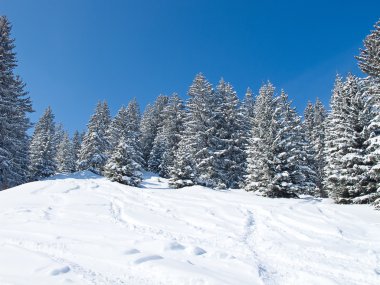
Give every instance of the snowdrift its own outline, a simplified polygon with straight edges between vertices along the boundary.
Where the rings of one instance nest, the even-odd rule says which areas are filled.
[[[218,191],[196,186],[175,190],[168,188],[166,180],[147,174],[140,189],[114,183],[88,172],[81,172],[71,175],[59,175],[47,180],[26,184],[0,193],[0,285],[36,284],[40,285],[65,284],[218,284],[325,284],[359,284],[380,285],[380,213],[365,205],[334,205],[331,200],[303,199],[270,199],[256,196],[241,190]]]

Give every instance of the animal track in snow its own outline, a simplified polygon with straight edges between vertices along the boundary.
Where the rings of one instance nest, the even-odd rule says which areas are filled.
[[[166,251],[171,250],[184,250],[185,248],[186,247],[176,241],[173,241],[169,243],[165,246],[165,249]]]
[[[136,254],[141,252],[137,249],[133,248],[129,250],[127,250],[123,253],[127,255],[131,255]]]
[[[136,259],[134,262],[134,264],[140,264],[150,261],[159,260],[163,259],[163,257],[159,255],[148,255],[150,256],[146,256]]]
[[[55,269],[52,271],[51,271],[50,275],[53,275],[54,276],[67,273],[71,270],[69,266],[64,266],[64,267],[56,269]]]

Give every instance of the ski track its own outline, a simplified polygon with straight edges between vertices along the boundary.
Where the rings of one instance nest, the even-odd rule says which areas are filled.
[[[177,190],[169,189],[167,180],[146,172],[141,188],[129,187],[114,183],[87,172],[80,172],[70,176],[60,175],[51,179],[27,184],[0,193],[0,284],[82,284],[105,285],[185,284],[189,285],[230,284],[278,285],[313,284],[375,285],[380,283],[380,215],[367,205],[336,206],[328,200],[310,198],[298,199],[266,199],[240,190],[218,191],[196,186]]]

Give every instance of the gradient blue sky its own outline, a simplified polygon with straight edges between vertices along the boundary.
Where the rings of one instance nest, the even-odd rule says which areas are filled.
[[[350,71],[360,75],[354,57],[362,45],[362,41],[380,16],[380,1],[333,1],[259,1],[155,0],[126,1],[118,0],[0,0],[0,14],[7,15],[13,25],[13,35],[16,39],[19,67],[17,71],[25,81],[36,111],[31,120],[36,121],[46,107],[51,104],[57,121],[62,123],[71,132],[75,129],[83,130],[98,100],[108,100],[113,115],[122,104],[136,97],[142,108],[161,93],[170,94],[175,91],[185,98],[187,90],[197,72],[203,72],[212,83],[216,84],[222,76],[234,86],[241,98],[249,85],[256,92],[263,82],[271,79],[279,92],[282,87],[288,92],[299,112],[302,113],[307,101],[320,97],[327,105],[336,73],[345,74]]]

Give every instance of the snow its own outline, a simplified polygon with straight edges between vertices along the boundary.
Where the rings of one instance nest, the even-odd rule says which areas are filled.
[[[70,175],[59,175],[47,180],[25,184],[0,193],[0,284],[5,285],[37,284],[41,285],[64,284],[209,284],[345,284],[380,284],[380,213],[365,205],[335,205],[331,200],[306,197],[299,199],[268,199],[241,190],[215,191],[204,187],[194,186],[181,189],[169,189],[167,180],[145,172],[142,188],[136,188],[112,182],[88,172],[81,172]]]

